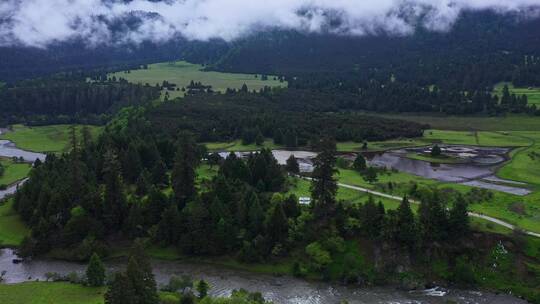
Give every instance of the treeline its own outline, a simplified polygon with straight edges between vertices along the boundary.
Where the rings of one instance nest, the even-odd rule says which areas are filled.
[[[123,82],[89,83],[84,80],[71,80],[67,78],[50,78],[21,82],[16,85],[10,85],[0,89],[0,124],[6,124],[19,123],[23,122],[30,125],[83,122],[88,123],[104,123],[106,117],[123,107],[131,105],[141,105],[158,98],[160,93],[158,88]]]
[[[349,99],[343,100],[341,95],[323,93],[310,90],[282,89],[274,90],[268,89],[255,93],[248,93],[247,89],[238,91],[228,90],[227,94],[200,94],[188,96],[181,100],[167,102],[149,112],[149,118],[158,130],[168,130],[171,135],[181,129],[187,129],[196,134],[199,142],[216,141],[228,141],[236,139],[243,139],[245,143],[253,143],[257,137],[273,138],[275,143],[291,147],[306,146],[316,142],[323,133],[342,141],[382,140],[401,137],[420,137],[427,126],[398,120],[386,119],[353,113],[344,112],[341,106],[345,107],[348,101],[353,102],[353,95],[345,95]]]

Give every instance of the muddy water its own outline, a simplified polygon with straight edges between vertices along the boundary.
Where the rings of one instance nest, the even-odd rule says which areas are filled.
[[[312,172],[313,168],[312,159],[316,157],[318,153],[307,151],[300,151],[278,150],[272,150],[272,154],[280,165],[285,165],[287,160],[290,156],[294,156],[297,160],[299,164],[300,172]],[[251,152],[234,152],[239,157],[247,157]],[[225,158],[232,152],[220,152],[221,157]]]
[[[16,147],[15,144],[10,141],[6,140],[0,140],[0,157],[13,158],[11,157],[23,158],[25,162],[33,162],[37,159],[44,160],[45,158],[45,154],[32,152],[23,150]]]
[[[434,179],[445,182],[453,182],[471,186],[504,192],[517,195],[526,195],[532,192],[527,189],[520,186],[526,186],[512,181],[508,181],[495,177],[495,171],[498,166],[506,160],[505,155],[508,151],[507,149],[497,148],[471,148],[453,147],[458,155],[464,159],[467,163],[446,164],[432,163],[425,161],[407,158],[407,154],[416,151],[409,149],[404,149],[389,151],[382,153],[367,154],[368,161],[373,165],[390,168],[427,178]]]
[[[450,302],[463,303],[525,304],[525,301],[506,295],[497,295],[478,291],[435,289],[411,292],[398,290],[394,288],[370,288],[348,287],[320,282],[307,281],[286,276],[278,277],[233,270],[213,265],[154,260],[152,263],[158,284],[166,284],[171,276],[188,275],[195,279],[205,279],[211,284],[211,294],[215,296],[229,296],[233,290],[243,288],[248,290],[261,292],[266,299],[273,301],[277,304],[317,304],[338,303],[342,300],[346,300],[350,303],[397,303],[426,303],[441,304]],[[44,281],[44,274],[48,272],[55,272],[61,274],[66,274],[73,271],[83,273],[86,265],[75,263],[40,259],[18,264],[11,263],[17,257],[11,249],[0,250],[0,271],[6,270],[5,283],[15,283],[39,279]],[[105,263],[110,271],[118,270],[124,267],[121,261]]]

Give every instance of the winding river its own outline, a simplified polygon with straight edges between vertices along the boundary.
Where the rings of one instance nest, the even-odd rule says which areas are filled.
[[[276,276],[257,274],[231,269],[209,264],[187,263],[175,261],[153,260],[152,263],[157,282],[161,285],[166,284],[171,276],[187,275],[195,279],[203,279],[209,282],[211,286],[210,294],[214,296],[229,296],[233,290],[242,288],[252,291],[260,291],[267,300],[273,301],[277,304],[315,304],[338,303],[342,300],[346,300],[350,303],[367,303],[418,304],[422,303],[443,304],[453,301],[457,303],[524,304],[528,302],[507,295],[473,291],[436,288],[412,292],[404,291],[389,287],[371,288],[364,288],[319,282],[308,281],[287,276]],[[11,249],[0,250],[0,271],[6,270],[5,283],[14,283],[38,280],[45,280],[45,273],[54,272],[65,275],[71,272],[83,273],[86,266],[82,264],[55,260],[39,259],[17,264],[11,262],[17,257]],[[107,261],[107,266],[110,271],[118,270],[124,267],[123,261]]]
[[[233,290],[242,288],[252,291],[260,291],[267,300],[273,301],[277,304],[312,304],[337,303],[345,299],[349,303],[368,303],[417,304],[424,303],[443,304],[452,301],[459,303],[525,304],[527,302],[508,295],[474,291],[438,288],[409,292],[390,287],[364,288],[319,282],[308,281],[287,276],[275,276],[258,274],[226,268],[210,264],[190,263],[176,261],[154,260],[152,262],[157,282],[161,285],[166,284],[171,276],[187,275],[195,279],[206,279],[212,287],[210,295],[219,296],[229,296]],[[4,282],[8,284],[39,280],[45,280],[45,273],[52,272],[64,275],[73,272],[83,273],[86,265],[65,261],[46,259],[36,259],[19,263],[13,262],[19,260],[13,249],[0,249],[0,272],[5,271]],[[32,162],[38,158],[43,160],[46,155],[26,151],[16,148],[14,144],[8,141],[0,140],[0,156],[9,157],[21,157],[28,162]],[[304,170],[310,170],[310,160],[316,154],[305,151],[292,152],[286,151],[273,151],[279,162],[283,163],[292,154],[301,159]],[[123,261],[115,260],[106,262],[109,272],[121,269],[125,266]],[[23,180],[0,192],[0,199],[14,193]]]

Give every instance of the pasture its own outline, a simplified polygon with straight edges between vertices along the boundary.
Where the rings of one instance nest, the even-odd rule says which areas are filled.
[[[0,186],[3,185],[8,186],[20,180],[25,178],[30,170],[31,166],[26,163],[14,163],[11,159],[5,158],[0,158],[0,162],[3,166],[5,170],[3,175],[0,176]]]
[[[69,129],[70,125],[53,125],[32,127],[20,125],[13,125],[11,131],[0,135],[0,139],[5,139],[14,142],[17,147],[24,150],[36,152],[61,152],[65,151],[69,143],[70,131]],[[89,126],[92,135],[94,139],[99,135],[103,128],[96,126]],[[79,137],[82,128],[81,124],[76,126]]]
[[[211,85],[214,91],[224,92],[228,88],[240,89],[245,83],[249,90],[258,90],[266,86],[275,87],[287,87],[287,83],[274,80],[275,76],[268,76],[268,80],[262,80],[261,75],[233,73],[226,73],[211,71],[203,71],[203,66],[182,61],[176,62],[165,62],[148,65],[148,69],[143,69],[119,72],[109,74],[108,77],[123,78],[130,82],[135,83],[148,84],[153,86],[157,84],[161,85],[165,81],[176,84],[178,88],[187,87],[191,81],[200,82],[204,85]],[[175,90],[170,91],[165,89],[162,93],[162,98],[168,91],[170,99],[184,96],[184,92]]]
[[[13,199],[9,199],[0,204],[0,246],[11,246],[15,247],[20,245],[25,236],[29,235],[29,230],[20,218],[18,214],[14,211],[12,207],[13,203]],[[0,295],[0,303],[6,303],[1,301],[1,292]]]
[[[493,93],[501,97],[504,86],[507,85],[511,94],[516,94],[517,96],[526,95],[528,99],[528,104],[534,104],[540,107],[540,88],[536,87],[530,87],[532,88],[524,87],[515,87],[512,83],[502,82],[495,85]]]

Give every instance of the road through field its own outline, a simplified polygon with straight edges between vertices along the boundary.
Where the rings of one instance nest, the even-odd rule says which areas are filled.
[[[337,186],[357,191],[368,193],[377,196],[400,201],[404,198],[402,197],[388,194],[368,189],[356,186],[340,183],[339,182]],[[477,213],[472,212],[468,212],[469,216],[483,219],[488,221],[505,227],[513,230],[517,228],[517,227],[511,224],[496,218]],[[530,231],[523,230],[525,234],[535,237],[540,238],[540,234]],[[420,202],[412,200],[409,200],[410,203],[416,204],[420,204]],[[301,177],[308,180],[312,180],[312,178],[306,177]]]

